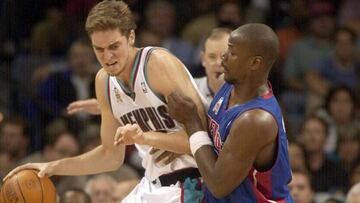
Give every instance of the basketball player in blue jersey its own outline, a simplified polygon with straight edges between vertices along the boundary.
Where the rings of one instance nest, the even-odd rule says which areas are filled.
[[[205,115],[201,100],[196,90],[195,84],[183,64],[175,57],[165,50],[151,47],[139,48],[134,47],[135,35],[134,31],[136,27],[130,11],[124,1],[106,0],[94,6],[87,17],[86,28],[91,40],[96,56],[102,67],[96,77],[96,94],[101,114],[101,138],[102,144],[93,150],[78,156],[45,163],[30,163],[18,167],[9,173],[6,179],[20,170],[27,169],[34,169],[39,170],[38,176],[65,175],[85,175],[117,170],[124,162],[125,144],[135,144],[143,160],[142,164],[145,169],[145,176],[134,190],[121,202],[144,202],[148,203],[175,202],[200,202],[203,195],[202,190],[196,190],[198,182],[199,173],[194,159],[191,155],[187,134],[178,123],[169,116],[165,99],[171,92],[178,91],[195,100],[199,114]],[[154,156],[148,152],[153,148],[155,148],[181,154],[169,164],[159,165],[155,163]],[[125,132],[135,132],[141,129],[141,134],[130,134]]]
[[[263,203],[284,203],[293,202],[287,186],[291,179],[291,171],[288,156],[287,141],[282,114],[276,99],[272,93],[271,87],[267,79],[272,66],[278,57],[279,47],[278,38],[271,28],[263,24],[248,24],[240,27],[231,33],[229,40],[227,52],[223,55],[224,77],[226,82],[215,96],[208,111],[208,130],[203,128],[200,117],[196,113],[196,106],[192,100],[181,93],[172,93],[168,98],[168,104],[170,115],[178,121],[184,124],[189,135],[190,148],[195,158],[206,186],[205,191],[205,202],[212,203],[216,202]]]

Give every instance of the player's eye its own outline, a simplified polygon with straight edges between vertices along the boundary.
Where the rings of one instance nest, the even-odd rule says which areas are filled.
[[[100,53],[104,52],[104,49],[96,47],[95,46],[95,50],[98,52],[102,52]]]
[[[119,45],[117,44],[113,44],[115,45],[112,45],[108,48],[111,50],[115,50],[119,48]]]

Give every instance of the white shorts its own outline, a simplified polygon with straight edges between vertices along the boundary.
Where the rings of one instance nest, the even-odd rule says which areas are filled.
[[[161,186],[159,182],[155,184],[150,181],[144,177],[140,182],[122,201],[122,203],[184,203],[188,202],[197,203],[197,202],[201,203],[203,199],[203,193],[201,187],[201,179],[193,179],[187,178],[185,182],[180,184],[179,180],[175,185],[167,186]]]

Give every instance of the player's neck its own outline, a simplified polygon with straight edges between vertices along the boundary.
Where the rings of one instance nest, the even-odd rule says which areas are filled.
[[[129,55],[127,61],[125,65],[125,68],[123,72],[119,75],[116,77],[122,81],[124,85],[129,86],[130,79],[131,77],[131,73],[135,62],[136,54],[138,53],[139,49],[140,48],[135,47],[131,47],[129,51]]]
[[[269,89],[266,82],[262,82],[260,83],[249,83],[235,84],[233,89],[231,98],[230,102],[233,104],[243,104],[259,96],[264,95],[269,91]]]

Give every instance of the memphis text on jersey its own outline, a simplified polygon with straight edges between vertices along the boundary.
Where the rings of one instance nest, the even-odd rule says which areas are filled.
[[[169,114],[165,105],[161,105],[156,108],[154,107],[139,108],[121,116],[120,118],[124,125],[129,124],[138,124],[141,129],[145,132],[152,130],[161,132],[162,131],[166,132],[167,130],[165,129],[171,129],[175,127],[175,123],[173,119],[169,116]]]

